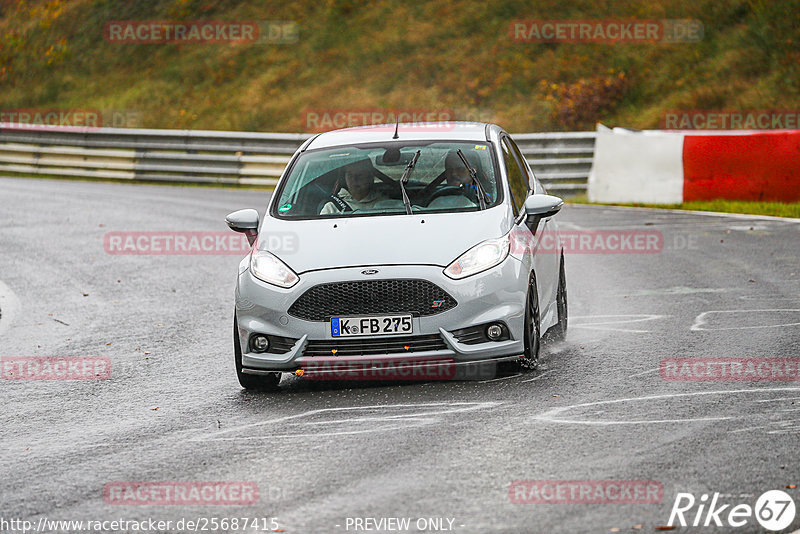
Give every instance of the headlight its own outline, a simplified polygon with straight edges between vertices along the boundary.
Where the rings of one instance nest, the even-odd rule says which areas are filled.
[[[447,267],[443,272],[449,277],[455,279],[461,279],[486,270],[491,268],[499,264],[506,259],[509,253],[510,243],[509,234],[500,238],[483,241],[466,252]]]
[[[287,288],[291,287],[299,281],[299,277],[290,268],[274,255],[270,252],[258,250],[254,250],[251,255],[250,264],[250,271],[258,278],[268,283],[276,285],[280,287]]]

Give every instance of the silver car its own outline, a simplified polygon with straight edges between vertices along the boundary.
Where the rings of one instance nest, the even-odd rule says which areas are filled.
[[[536,366],[544,334],[563,339],[567,328],[567,297],[563,252],[554,217],[564,202],[547,194],[509,134],[494,124],[453,122],[432,124],[418,123],[336,130],[311,137],[296,151],[278,183],[261,224],[256,209],[243,209],[225,217],[229,228],[246,234],[254,250],[240,264],[235,294],[234,339],[235,366],[240,384],[247,389],[276,390],[283,372],[330,379],[403,377],[423,380],[453,376],[452,371],[481,362],[531,369]]]

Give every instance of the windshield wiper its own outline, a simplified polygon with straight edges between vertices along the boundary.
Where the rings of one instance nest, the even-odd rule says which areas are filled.
[[[477,170],[470,166],[466,158],[460,149],[458,149],[457,154],[463,163],[465,165],[478,192],[478,197],[481,211],[482,210],[486,209],[485,193],[481,184],[477,176]]]
[[[405,185],[408,181],[409,177],[415,166],[420,155],[421,151],[419,149],[406,167],[403,174],[400,179],[400,187],[405,208],[408,215],[412,215],[412,209],[410,201],[405,188]]]

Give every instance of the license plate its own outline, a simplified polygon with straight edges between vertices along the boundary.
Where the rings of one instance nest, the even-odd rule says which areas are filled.
[[[412,315],[393,315],[387,316],[349,317],[331,318],[331,333],[333,337],[364,336],[389,335],[396,334],[411,334],[413,330]]]

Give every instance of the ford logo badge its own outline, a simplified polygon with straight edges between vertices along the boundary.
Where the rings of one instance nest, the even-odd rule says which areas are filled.
[[[379,271],[375,269],[368,269],[361,271],[361,274],[364,275],[373,275],[378,273]]]

